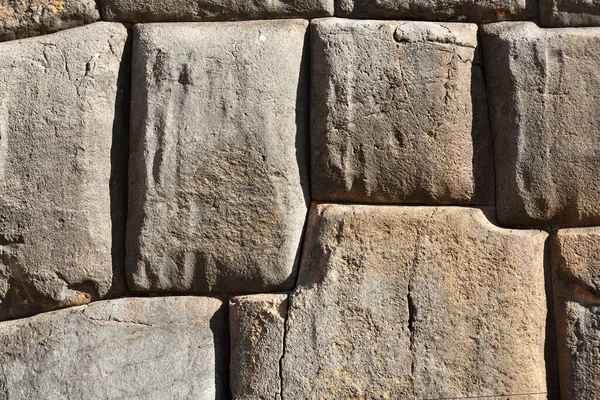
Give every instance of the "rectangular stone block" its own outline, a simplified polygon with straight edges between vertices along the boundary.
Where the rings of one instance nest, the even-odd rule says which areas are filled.
[[[600,0],[540,0],[540,24],[545,27],[592,26],[596,26],[600,25]]]
[[[0,398],[53,399],[181,399],[187,398],[211,400],[228,398],[227,377],[228,344],[226,306],[219,299],[190,297],[166,297],[168,298],[126,299],[105,301],[39,315],[28,319],[0,323],[0,363],[2,370],[0,377]]]
[[[532,22],[494,24],[484,26],[482,35],[494,146],[496,154],[497,197],[498,219],[501,224],[511,226],[566,226],[600,224],[600,137],[597,133],[600,128],[600,120],[597,115],[600,110],[600,75],[596,72],[600,61],[600,29],[540,29]]]
[[[491,397],[502,394],[546,393],[546,372],[544,359],[546,308],[544,273],[544,245],[547,234],[541,231],[501,229],[488,220],[493,208],[363,206],[318,204],[311,208],[298,285],[290,297],[283,371],[284,399],[327,398],[427,399]],[[540,398],[532,395],[523,398]]]
[[[120,23],[97,23],[41,37],[0,43],[0,319],[13,318],[61,307],[77,305],[121,293],[124,289],[124,246],[127,148],[129,59],[128,29]]]
[[[309,18],[331,16],[334,10],[334,0],[255,0],[251,1],[243,0],[109,0],[99,0],[104,19],[111,21],[132,22],[176,22],[242,20],[249,20],[279,18]]]
[[[473,24],[322,19],[313,22],[311,28],[312,87],[311,98],[311,137],[312,193],[315,200],[378,203],[461,204],[493,204],[494,183],[492,150],[483,73],[477,43],[477,26]]]
[[[272,399],[281,400],[281,391],[280,362],[284,352],[284,346],[285,326],[288,308],[288,294],[260,294],[255,295],[231,297],[229,305],[230,337],[231,342],[230,383],[232,398],[239,400],[253,400]]]
[[[0,5],[0,41],[4,41],[33,36],[41,35],[94,22],[101,18],[95,0],[1,0]]]
[[[307,89],[304,45],[307,23],[302,20],[225,23],[137,24],[134,36],[132,138],[131,142],[127,274],[130,289],[140,292],[249,293],[291,289],[295,279],[299,246],[310,195],[308,186]]]
[[[489,22],[507,20],[522,20],[537,19],[537,0],[397,0],[336,0],[336,16],[346,17],[398,19],[452,21]]]
[[[600,365],[598,361],[600,350],[600,228],[561,229],[553,236],[551,251],[558,354],[558,361],[561,392],[561,400],[596,400],[600,391]]]

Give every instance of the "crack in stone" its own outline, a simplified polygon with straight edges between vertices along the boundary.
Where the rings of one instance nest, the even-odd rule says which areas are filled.
[[[284,400],[283,379],[283,361],[285,356],[286,350],[286,342],[288,330],[288,322],[289,316],[291,309],[291,294],[288,294],[286,299],[287,303],[287,309],[284,317],[283,332],[282,353],[279,362],[279,370],[278,370],[280,385],[279,399]],[[275,394],[275,400],[278,400],[277,394]]]

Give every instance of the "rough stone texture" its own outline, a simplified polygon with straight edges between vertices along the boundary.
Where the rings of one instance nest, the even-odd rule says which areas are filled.
[[[137,25],[134,38],[132,139],[131,143],[127,275],[130,289],[138,291],[216,293],[262,292],[292,289],[296,272],[296,263],[308,203],[307,96],[303,51],[307,22],[302,19],[258,22]]]
[[[600,366],[598,359],[600,352],[600,228],[562,229],[554,235],[551,249],[557,336],[559,375],[561,379],[561,399],[566,400],[596,400],[600,391]]]
[[[230,300],[229,311],[231,346],[230,379],[231,394],[234,399],[243,400],[281,399],[280,361],[283,356],[284,348],[285,323],[288,309],[288,294],[261,294],[235,297]]]
[[[312,192],[315,200],[390,203],[456,204],[493,205],[494,187],[492,149],[484,81],[477,42],[477,26],[473,24],[418,22],[357,21],[330,18],[313,21],[311,35],[312,79],[311,112]]]
[[[502,393],[526,393],[545,392],[544,334],[546,313],[543,261],[546,233],[539,231],[524,231],[501,229],[489,222],[485,215],[494,211],[454,207],[419,207],[316,205],[311,210],[298,287],[290,298],[283,372],[283,391],[286,399],[319,398],[378,398],[429,399],[496,395]]]
[[[100,0],[101,7],[104,19],[115,21],[130,22],[189,21],[214,21],[260,19],[295,17],[311,18],[329,16],[333,15],[334,0],[255,0],[251,1],[243,0]]]
[[[590,225],[600,223],[600,136],[595,133],[600,129],[600,76],[597,72],[600,61],[600,29],[541,29],[532,23],[503,23],[488,25],[483,28],[483,44],[487,78],[492,129],[496,159],[498,221],[502,224],[513,226],[547,226]]]
[[[600,25],[600,0],[540,0],[540,24],[546,27],[586,26],[596,26]]]
[[[527,20],[537,18],[537,0],[337,0],[336,5],[336,16],[352,17],[388,18],[419,20],[470,21],[477,22],[489,22],[507,20]]]
[[[185,399],[225,399],[227,395],[227,371],[228,339],[226,327],[226,306],[219,300],[211,298],[170,297],[149,299],[124,299],[101,302],[40,315],[29,319],[0,323],[0,330],[0,398],[57,399]]]
[[[42,37],[20,40],[0,44],[0,320],[60,307],[77,305],[122,292],[125,284],[123,267],[124,255],[124,216],[126,181],[128,105],[125,92],[128,85],[127,49],[128,31],[122,24],[98,23]]]
[[[97,21],[100,17],[95,0],[0,0],[0,41],[12,40],[18,38],[40,35]]]

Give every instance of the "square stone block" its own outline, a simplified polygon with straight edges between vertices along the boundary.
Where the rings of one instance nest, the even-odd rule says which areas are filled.
[[[600,224],[600,117],[600,75],[597,70],[600,63],[600,28],[582,28],[542,29],[531,22],[493,24],[484,26],[482,36],[496,165],[498,221],[505,226],[569,226]]]
[[[477,43],[477,26],[473,24],[389,21],[362,21],[329,18],[313,21],[311,28],[311,135],[312,193],[315,200],[373,203],[467,204],[492,205],[494,184],[492,150],[483,73]]]

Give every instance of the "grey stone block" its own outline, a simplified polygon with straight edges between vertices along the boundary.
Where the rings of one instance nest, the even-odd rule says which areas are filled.
[[[288,308],[288,294],[260,294],[259,295],[239,296],[230,299],[229,311],[231,347],[230,376],[230,385],[233,399],[244,400],[281,399],[280,361],[283,356],[284,346],[285,325]]]
[[[57,399],[182,399],[187,398],[213,400],[227,398],[227,374],[228,344],[226,306],[217,298],[169,297],[168,298],[124,299],[105,301],[39,315],[28,319],[0,323],[0,363],[2,371],[0,375],[0,398]]]
[[[132,22],[178,22],[241,20],[249,20],[279,18],[309,18],[329,16],[333,15],[334,0],[256,0],[250,1],[242,0],[100,0],[103,18],[111,21]]]
[[[98,23],[41,37],[0,43],[0,319],[12,318],[61,307],[77,305],[123,292],[125,285],[124,269],[124,215],[126,190],[128,103],[128,30],[121,23]]]
[[[94,22],[100,18],[95,0],[1,0],[0,5],[0,41],[4,41],[45,34]]]
[[[495,151],[498,219],[501,224],[508,226],[568,226],[600,224],[600,136],[596,134],[600,127],[600,100],[595,89],[600,88],[600,75],[596,72],[600,61],[600,29],[588,28],[539,29],[534,23],[518,22],[484,25],[482,35],[492,130]]]
[[[337,0],[336,5],[336,16],[349,17],[424,20],[456,21],[489,22],[508,20],[528,20],[537,18],[537,0]]]
[[[541,231],[509,230],[496,227],[485,217],[494,210],[453,207],[409,207],[332,205],[320,204],[312,207],[297,289],[290,296],[285,353],[283,360],[284,399],[327,398],[377,398],[430,399],[540,392],[546,392],[546,371],[544,358],[546,309],[544,273],[544,245],[547,234]]]
[[[600,1],[596,0],[539,0],[540,4],[540,22],[543,27],[566,27],[570,26],[574,27],[583,26],[600,26]]]
[[[303,20],[223,23],[142,24],[135,27],[134,45],[131,142],[127,272],[130,289],[140,292],[248,293],[292,289],[296,272],[298,252],[309,200],[308,175],[307,89],[304,45],[307,22]]]
[[[553,236],[551,251],[557,339],[559,372],[562,400],[596,400],[600,391],[600,366],[598,359],[600,346],[600,228],[580,228],[560,230]]]
[[[312,190],[313,198],[320,201],[341,201],[379,203],[463,204],[491,205],[494,201],[494,183],[492,149],[483,72],[477,40],[477,26],[472,24],[420,22],[362,21],[329,18],[313,21],[311,28],[312,87],[311,98],[311,136]]]

